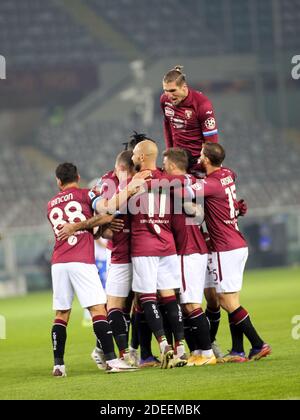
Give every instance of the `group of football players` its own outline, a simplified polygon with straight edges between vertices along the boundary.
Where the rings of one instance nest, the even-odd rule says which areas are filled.
[[[48,204],[48,218],[53,227],[56,240],[52,262],[55,319],[52,329],[54,360],[53,376],[66,376],[64,360],[67,326],[75,292],[82,306],[90,311],[97,343],[92,355],[98,367],[110,372],[134,371],[140,367],[152,366],[173,367],[214,365],[218,362],[242,362],[257,360],[270,354],[272,349],[258,335],[246,310],[240,305],[239,294],[242,287],[243,273],[248,254],[247,243],[238,228],[238,217],[246,213],[245,201],[236,199],[235,172],[223,166],[226,151],[217,141],[217,131],[212,105],[204,95],[189,88],[181,69],[177,67],[166,74],[163,80],[164,93],[161,98],[164,121],[166,147],[161,168],[158,147],[154,140],[143,134],[135,133],[116,158],[115,168],[101,178],[101,182],[91,190],[79,188],[79,174],[75,165],[68,163],[60,164],[55,172],[60,191]],[[98,277],[94,259],[94,230],[96,226],[98,236],[108,239],[109,266],[105,293]],[[220,320],[220,307],[228,313],[232,345],[231,351],[224,357],[215,340]],[[151,349],[152,333],[157,341],[161,358],[154,357]],[[252,345],[249,355],[245,355],[243,339],[245,335]],[[207,301],[206,313],[201,307],[204,293]],[[115,355],[113,337],[119,351],[119,357]],[[129,324],[132,328],[129,344]],[[140,358],[137,351],[140,345],[141,351]],[[190,350],[188,355],[185,342]]]

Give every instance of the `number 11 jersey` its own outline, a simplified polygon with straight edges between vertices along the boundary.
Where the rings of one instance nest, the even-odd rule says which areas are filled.
[[[169,191],[160,191],[154,187],[153,191],[150,186],[149,191],[131,198],[129,202],[129,210],[131,214],[131,257],[148,256],[168,256],[176,254],[176,248],[171,226],[171,219],[173,211]],[[157,184],[154,180],[160,181],[166,176],[158,169],[150,171],[152,180],[150,185],[154,184],[156,188]]]
[[[66,223],[74,223],[83,221],[93,216],[92,203],[96,196],[94,192],[88,189],[84,189],[73,187],[60,192],[49,201],[47,207],[47,216],[52,226],[55,237],[55,243],[52,258],[52,264],[74,262],[79,262],[89,264],[95,264],[94,247],[94,239],[91,231],[79,231],[64,241],[58,240],[57,236],[60,228]]]

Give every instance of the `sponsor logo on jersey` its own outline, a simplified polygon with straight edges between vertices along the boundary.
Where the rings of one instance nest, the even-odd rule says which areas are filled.
[[[206,111],[206,114],[212,114],[214,112],[212,111]]]
[[[168,107],[165,107],[165,114],[167,117],[171,117],[174,116],[175,111],[172,109]]]
[[[69,237],[68,240],[68,244],[72,246],[74,246],[78,241],[77,237],[73,235]]]
[[[191,188],[195,190],[199,190],[198,191],[202,189],[203,187],[202,183],[196,183],[192,185]]]
[[[184,124],[180,123],[181,124],[177,123],[174,123],[173,126],[174,128],[179,129],[184,128]]]
[[[185,117],[188,119],[190,119],[192,116],[193,111],[191,110],[185,110]]]
[[[179,118],[174,118],[171,120],[175,123],[177,123],[184,124],[184,120],[183,120]]]
[[[205,127],[208,129],[212,129],[211,130],[215,128],[216,124],[215,119],[212,117],[206,119],[204,125],[205,123]]]
[[[155,224],[154,223],[154,228],[157,234],[160,234],[161,233],[161,229],[159,225]]]
[[[174,128],[179,129],[184,128],[185,121],[181,119],[172,117],[171,120],[172,124]]]

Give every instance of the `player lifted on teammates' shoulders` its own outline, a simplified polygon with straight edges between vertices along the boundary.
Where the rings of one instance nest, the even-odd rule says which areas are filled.
[[[164,135],[166,148],[175,147],[179,147],[187,151],[189,155],[189,172],[196,175],[202,171],[198,162],[203,144],[208,141],[218,143],[218,131],[215,114],[211,101],[201,92],[190,88],[187,83],[186,76],[182,71],[182,66],[177,66],[165,74],[163,81],[164,94],[160,97],[160,102],[164,118],[163,122],[164,126]],[[210,329],[211,339],[216,357],[220,357],[222,353],[215,340],[220,320],[220,307],[214,287],[210,281],[210,276],[207,277],[204,293],[207,302],[206,315],[210,323]]]
[[[187,83],[185,74],[182,73],[182,66],[177,66],[165,74],[163,81],[163,88],[164,92],[160,98],[160,102],[164,118],[164,132],[165,142],[167,149],[171,147],[180,147],[187,151],[190,155],[193,170],[199,169],[198,162],[202,146],[206,141],[213,142],[218,142],[218,131],[216,123],[214,110],[210,101],[203,93],[190,88]]]

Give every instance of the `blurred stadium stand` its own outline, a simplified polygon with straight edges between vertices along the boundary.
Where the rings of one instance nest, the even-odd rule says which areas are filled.
[[[184,2],[177,0],[150,0],[141,6],[140,0],[99,0],[54,0],[46,2],[39,0],[2,0],[0,16],[0,45],[2,54],[10,57],[12,66],[27,66],[34,67],[77,64],[103,61],[124,58],[125,53],[120,45],[118,50],[107,43],[109,36],[108,32],[97,32],[89,23],[95,23],[98,15],[100,25],[122,35],[124,39],[136,46],[136,52],[140,51],[149,56],[161,57],[167,55],[171,56],[214,55],[220,53],[242,53],[257,52],[257,48],[273,54],[276,40],[275,32],[280,30],[282,48],[293,49],[299,46],[299,0],[255,0],[241,1],[237,0],[203,1],[188,0]]]
[[[118,58],[118,54],[104,43],[92,36],[87,28],[77,22],[57,3],[53,1],[29,0],[1,0],[0,23],[0,49],[2,54],[10,58],[10,67],[23,69],[30,68],[53,67],[57,66],[96,63],[102,60]]]
[[[250,208],[264,208],[270,206],[280,206],[283,202],[285,206],[300,205],[299,185],[300,181],[299,150],[292,144],[279,137],[277,131],[270,127],[246,122],[238,118],[223,115],[219,120],[220,132],[220,138],[226,149],[227,157],[225,164],[235,169],[238,175],[240,196],[246,197]],[[48,125],[40,128],[36,136],[34,146],[55,162],[70,161],[77,163],[82,177],[88,180],[99,176],[113,168],[116,155],[122,148],[122,142],[126,142],[136,125],[132,119],[116,122],[91,122],[57,126]],[[45,204],[50,195],[55,191],[54,175],[41,169],[41,165],[30,161],[28,155],[23,155],[27,148],[19,149],[7,144],[0,158],[0,191],[5,200],[1,200],[1,213],[8,216],[1,219],[1,225],[12,226],[36,225],[43,222]],[[153,122],[148,135],[158,140],[161,151],[165,148],[162,139],[161,118],[156,118]],[[22,206],[16,201],[16,197],[22,200]]]

